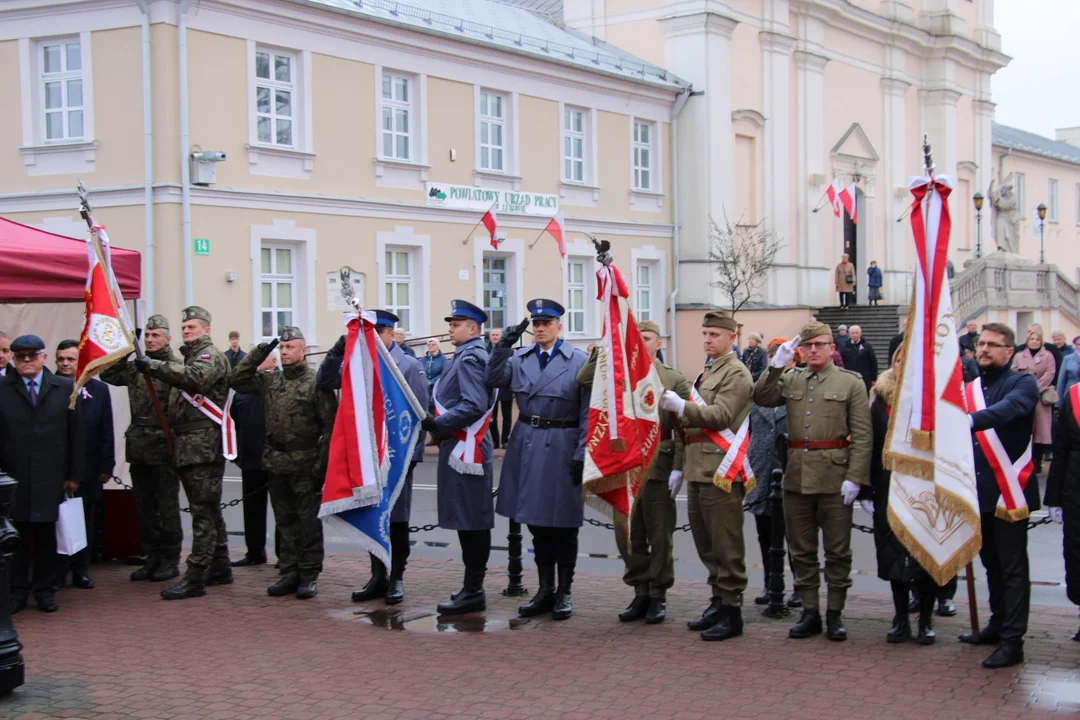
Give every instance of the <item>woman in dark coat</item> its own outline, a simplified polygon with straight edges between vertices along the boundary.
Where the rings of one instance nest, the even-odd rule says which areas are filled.
[[[896,614],[887,638],[888,643],[901,643],[911,638],[911,629],[908,615],[911,589],[914,585],[920,598],[917,642],[926,645],[933,644],[936,636],[933,626],[933,613],[936,597],[937,585],[909,553],[890,528],[887,513],[891,472],[883,466],[883,454],[893,400],[898,392],[903,352],[898,350],[893,359],[892,367],[880,376],[874,387],[875,395],[871,408],[873,431],[873,450],[871,467],[872,509],[879,578],[890,582]]]

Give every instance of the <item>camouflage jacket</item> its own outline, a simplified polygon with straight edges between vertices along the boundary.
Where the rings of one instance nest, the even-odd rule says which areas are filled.
[[[221,428],[181,396],[182,390],[191,395],[202,395],[223,409],[227,400],[229,364],[223,353],[215,347],[209,335],[181,347],[184,362],[151,360],[149,373],[152,378],[160,380],[171,387],[167,415],[174,438],[177,468],[222,461]]]
[[[144,378],[132,362],[120,362],[101,374],[100,379],[111,385],[127,387],[131,421],[125,435],[125,453],[127,461],[132,464],[153,465],[169,465],[172,460],[157,411],[152,401]],[[180,356],[169,347],[162,350],[147,353],[147,357],[168,362],[180,362]],[[170,392],[169,386],[159,380],[153,380],[154,386],[163,409],[167,412]]]
[[[299,474],[310,473],[320,479],[324,478],[331,436],[338,403],[334,392],[318,389],[316,385],[316,371],[306,364],[284,367],[281,371],[257,372],[257,368],[266,359],[266,353],[257,348],[250,352],[228,376],[229,386],[236,391],[260,396],[264,402],[267,437],[263,452],[263,470],[277,474]]]

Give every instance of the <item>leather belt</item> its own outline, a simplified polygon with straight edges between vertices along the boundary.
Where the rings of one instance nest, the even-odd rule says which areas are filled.
[[[518,422],[521,422],[531,427],[541,429],[575,429],[580,427],[579,420],[558,420],[526,415],[519,415]]]
[[[318,449],[318,441],[302,441],[298,440],[292,441],[278,441],[268,437],[267,442],[274,451],[281,452],[295,452]]]
[[[147,417],[133,417],[130,424],[141,427],[161,428],[160,422],[157,418],[152,419]]]
[[[844,439],[842,440],[790,440],[788,444],[790,449],[818,450],[835,449],[841,449],[850,446],[850,440]]]
[[[199,420],[173,425],[170,429],[175,433],[181,433],[194,432],[200,430],[217,427],[214,423],[208,420]]]
[[[685,444],[693,444],[698,443],[711,442],[710,438],[703,433],[697,433],[695,434],[688,434],[685,439]]]

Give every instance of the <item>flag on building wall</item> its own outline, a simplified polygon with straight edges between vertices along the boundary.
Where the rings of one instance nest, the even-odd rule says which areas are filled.
[[[497,223],[497,215],[493,204],[482,217],[481,222],[488,231],[491,245],[494,249],[498,250],[498,242],[496,237]]]
[[[545,228],[545,232],[549,233],[556,241],[562,257],[566,258],[565,239],[564,233],[565,223],[562,208],[560,207],[556,214],[550,219]]]
[[[838,178],[834,178],[834,179],[826,191],[826,193],[833,211],[835,217],[839,218],[841,213],[841,207],[840,196],[841,192],[840,181]]]
[[[853,181],[850,185],[839,193],[838,198],[851,219],[852,223],[857,223],[857,204],[856,185]]]

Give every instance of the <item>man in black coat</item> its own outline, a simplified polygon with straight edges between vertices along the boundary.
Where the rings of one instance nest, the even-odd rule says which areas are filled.
[[[59,610],[55,598],[56,521],[65,493],[78,490],[82,458],[82,431],[79,408],[68,409],[74,386],[71,380],[55,376],[45,366],[47,358],[44,342],[35,335],[23,335],[11,342],[16,373],[0,377],[0,466],[18,482],[10,518],[20,536],[20,543],[12,558],[10,570],[11,610],[17,612],[26,607],[31,589],[40,608],[44,613]],[[32,587],[31,582],[31,544],[34,548]]]
[[[246,352],[241,349],[240,344],[240,335],[238,331],[234,330],[229,333],[228,337],[230,348],[223,353],[230,364],[230,369],[234,369],[241,360],[246,356]]]
[[[987,574],[991,615],[987,625],[976,638],[970,634],[960,636],[962,642],[999,646],[982,664],[988,668],[1009,667],[1023,662],[1023,638],[1027,629],[1030,600],[1030,577],[1027,550],[1028,514],[1039,508],[1038,483],[1030,469],[1030,453],[1026,470],[1021,468],[1020,479],[1029,478],[1022,489],[1027,511],[1017,501],[1011,510],[1002,498],[1001,482],[987,459],[987,453],[993,454],[992,446],[983,447],[983,431],[995,433],[1008,456],[1009,463],[1015,463],[1030,450],[1035,409],[1039,401],[1039,388],[1031,375],[1015,372],[1010,368],[1015,349],[1015,332],[1005,324],[991,323],[983,326],[976,348],[985,409],[972,411],[969,417],[972,432],[976,477],[983,540],[980,555]]]
[[[1053,455],[1046,481],[1045,503],[1050,517],[1057,523],[1063,525],[1063,549],[1067,596],[1075,605],[1080,605],[1080,383],[1071,387],[1064,395],[1054,430]],[[1080,642],[1080,629],[1071,639]]]
[[[77,588],[91,589],[96,585],[87,573],[95,537],[95,519],[102,500],[102,485],[112,477],[115,465],[114,433],[112,407],[108,387],[100,380],[90,379],[80,391],[78,399],[83,426],[83,461],[79,487],[74,495],[83,498],[87,543],[87,547],[70,557],[58,556],[57,581],[60,586],[64,585],[69,568],[72,575],[72,584]],[[56,352],[56,375],[75,381],[80,343],[75,340],[64,340],[58,346]]]
[[[862,337],[861,327],[853,324],[848,331],[849,340],[843,347],[837,346],[844,364],[844,368],[861,374],[868,391],[876,381],[878,373],[878,369],[876,357],[873,347],[866,341]]]
[[[257,395],[236,392],[231,407],[231,414],[236,423],[237,433],[238,456],[235,463],[241,469],[243,504],[244,533],[247,551],[244,557],[231,563],[233,567],[265,564],[267,560],[266,547],[266,526],[269,473],[263,469],[262,459],[266,436],[265,410],[262,398]],[[277,356],[272,354],[257,368],[261,372],[275,371],[277,367]],[[277,547],[277,534],[275,529],[275,555]]]

